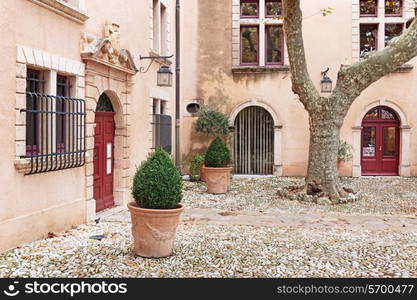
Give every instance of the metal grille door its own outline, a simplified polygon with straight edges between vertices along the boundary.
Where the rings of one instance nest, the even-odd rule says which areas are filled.
[[[234,150],[234,173],[237,174],[260,175],[268,175],[273,174],[274,144],[274,126],[272,117],[264,108],[256,106],[252,106],[247,108],[246,108],[239,113],[235,121]]]

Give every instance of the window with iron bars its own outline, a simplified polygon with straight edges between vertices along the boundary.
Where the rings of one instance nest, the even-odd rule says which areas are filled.
[[[160,147],[170,154],[171,154],[172,150],[172,117],[166,114],[167,106],[166,108],[167,102],[159,99],[154,99],[153,102],[153,149]]]
[[[85,100],[71,97],[70,90],[69,78],[58,74],[57,79],[56,95],[49,95],[44,93],[45,80],[43,79],[41,71],[28,69],[27,74],[26,105],[26,109],[22,110],[26,113],[26,155],[24,158],[29,159],[30,163],[26,175],[55,171],[83,166],[85,163],[86,143],[85,145],[86,125]]]

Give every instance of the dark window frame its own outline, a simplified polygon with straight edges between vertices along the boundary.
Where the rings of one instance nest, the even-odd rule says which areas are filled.
[[[401,25],[401,31],[400,35],[397,36],[399,36],[403,34],[405,30],[405,23],[401,22],[397,23],[393,23],[389,22],[391,23],[385,23],[384,30],[384,39],[387,35],[387,24],[388,26],[390,25],[394,25],[398,26]],[[387,42],[385,41],[384,40],[385,46],[385,47],[388,46]],[[394,36],[393,38],[395,38]],[[389,44],[389,41],[388,42]]]
[[[375,4],[375,14],[361,14],[360,10],[361,4],[362,1],[366,1],[368,0],[360,0],[359,7],[360,18],[361,17],[378,17],[379,1],[380,0],[374,0]]]
[[[240,28],[240,65],[243,66],[259,66],[260,61],[259,57],[260,59],[260,30],[259,25],[241,25]],[[243,35],[243,30],[248,28],[256,28],[257,30],[257,58],[256,62],[243,62],[243,38],[242,33]]]
[[[259,18],[260,14],[260,0],[240,0],[240,18],[245,19],[255,19]],[[243,4],[245,4],[246,3],[257,3],[257,14],[255,15],[244,15],[243,12]]]
[[[28,160],[28,167],[25,171],[25,175],[37,174],[79,167],[85,165],[86,159],[86,105],[84,99],[79,99],[68,96],[49,95],[44,93],[43,89],[36,86],[45,81],[39,76],[43,75],[43,71],[33,70],[28,67],[27,76],[27,80],[28,84],[26,93],[27,105],[25,109],[20,110],[26,114],[26,120],[33,120],[34,125],[28,126],[29,122],[26,123],[26,146],[32,150],[27,152],[21,157]],[[65,133],[67,136],[65,150],[61,148],[57,147],[56,118],[58,114],[63,114],[65,121]],[[60,101],[64,101],[65,112],[57,111],[56,104]],[[30,140],[36,141],[36,145],[27,145]],[[33,138],[29,137],[33,132]]]
[[[42,71],[34,69],[29,68],[27,69],[26,86],[26,107],[30,109],[38,109],[39,104],[38,99],[32,93],[44,93],[44,86],[45,82]],[[26,116],[26,156],[30,156],[37,155],[39,151],[39,129],[38,131],[39,121],[37,115],[31,115],[27,113]],[[28,142],[33,141],[30,143]]]
[[[64,101],[62,97],[71,97],[71,86],[69,77],[63,75],[57,74],[57,91],[56,112],[57,112],[56,117],[56,148],[58,153],[65,152],[65,147],[67,143],[66,122],[65,113],[67,112],[67,108]],[[58,131],[60,131],[60,138],[58,138]],[[58,102],[60,106],[58,110],[58,108]]]
[[[361,40],[361,27],[364,26],[376,26],[377,28],[377,33],[375,39],[375,50],[373,51],[378,51],[378,45],[379,41],[378,38],[380,27],[380,23],[361,23],[359,26],[359,41],[360,39],[359,48],[359,52],[361,55],[361,49],[362,45]]]
[[[282,0],[264,0],[265,4],[264,3],[265,7],[265,17],[268,18],[275,18],[281,16],[285,15],[284,14],[284,9],[283,5]],[[281,14],[277,15],[268,15],[267,10],[267,2],[277,2],[281,3]]]
[[[284,48],[285,50],[284,43],[284,37],[283,26],[281,25],[274,24],[270,24],[265,26],[265,65],[272,66],[284,65],[284,55],[285,57]],[[270,27],[279,27],[281,31],[280,39],[281,45],[281,60],[278,62],[269,62],[268,59],[268,40],[267,29]]]
[[[402,17],[404,13],[404,1],[402,0],[397,0],[400,1],[400,13],[396,14],[387,14],[386,10],[387,6],[386,7],[386,3],[384,0],[384,11],[385,17]]]

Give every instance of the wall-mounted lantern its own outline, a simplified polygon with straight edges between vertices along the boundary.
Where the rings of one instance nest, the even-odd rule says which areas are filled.
[[[328,77],[327,73],[328,75],[329,68],[326,69],[328,70],[321,72],[322,77],[321,86],[321,92],[324,93],[331,93],[333,88],[332,85],[332,80]]]
[[[172,87],[172,80],[173,74],[168,66],[161,66],[157,73],[157,85],[161,87]]]
[[[172,78],[173,74],[169,66],[166,66],[162,65],[158,71],[157,74],[157,85],[161,87],[172,87]],[[139,70],[140,73],[147,73],[151,66],[154,60],[159,59],[163,60],[164,59],[169,59],[173,57],[175,55],[170,55],[172,56],[155,56],[141,57],[140,55],[140,60],[146,59],[150,59],[151,61],[147,68],[141,67]]]

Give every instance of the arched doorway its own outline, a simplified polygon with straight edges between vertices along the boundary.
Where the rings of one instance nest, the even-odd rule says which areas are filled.
[[[361,148],[361,157],[362,175],[380,176],[387,175],[399,175],[400,132],[399,130],[400,124],[398,116],[393,110],[385,106],[379,106],[369,110],[363,119],[362,123]]]
[[[94,160],[94,198],[96,201],[96,212],[101,211],[107,208],[114,206],[113,179],[114,181],[114,153],[115,125],[114,120],[115,112],[112,104],[108,96],[104,92],[99,98],[97,105],[95,116],[95,120],[94,153],[93,162]]]
[[[274,122],[272,116],[265,108],[258,106],[248,106],[239,112],[234,121],[234,128],[235,130],[233,146],[234,154],[234,174],[260,175],[269,175],[274,173]]]

